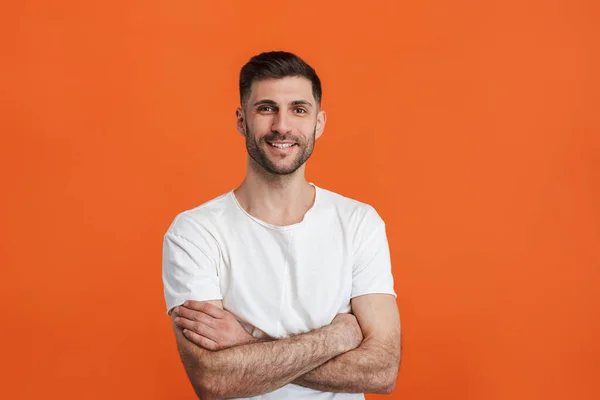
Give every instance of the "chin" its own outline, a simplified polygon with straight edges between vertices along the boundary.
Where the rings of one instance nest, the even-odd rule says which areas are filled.
[[[270,168],[264,168],[268,171],[274,174],[279,175],[290,175],[294,173],[299,170],[301,166],[294,166],[296,165],[287,166],[272,164],[268,167]]]

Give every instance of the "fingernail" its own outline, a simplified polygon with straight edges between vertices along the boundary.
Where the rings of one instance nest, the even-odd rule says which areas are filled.
[[[176,323],[179,322],[180,318],[178,317],[177,316],[174,320]]]
[[[190,303],[187,301],[186,301],[182,304],[185,306],[186,306]]]

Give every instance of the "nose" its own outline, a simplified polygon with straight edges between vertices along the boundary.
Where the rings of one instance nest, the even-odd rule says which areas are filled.
[[[280,134],[286,134],[291,132],[291,125],[286,112],[281,110],[275,115],[271,129],[271,130]]]

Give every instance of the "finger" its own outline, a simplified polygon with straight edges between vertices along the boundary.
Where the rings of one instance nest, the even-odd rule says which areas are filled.
[[[216,342],[194,332],[184,328],[183,333],[186,338],[197,345],[207,350],[215,351],[219,348]]]
[[[179,307],[178,311],[173,316],[184,318],[188,320],[193,321],[199,322],[203,324],[212,328],[217,329],[218,325],[218,321],[212,317],[202,312],[191,310],[184,307]]]
[[[193,332],[208,338],[208,339],[215,340],[218,338],[218,331],[208,326],[201,323],[184,318],[180,317],[176,317],[174,321],[176,325],[184,329],[192,330]]]
[[[207,302],[201,302],[191,300],[184,302],[183,307],[188,308],[194,310],[203,312],[215,318],[222,318],[226,315],[223,309],[222,309]]]

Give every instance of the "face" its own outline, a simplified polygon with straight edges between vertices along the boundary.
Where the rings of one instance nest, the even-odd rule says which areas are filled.
[[[243,109],[237,109],[237,123],[238,131],[245,137],[248,154],[256,164],[269,173],[279,175],[288,175],[294,173],[303,166],[312,153],[315,140],[322,135],[325,123],[325,111],[320,111],[312,93],[312,85],[309,79],[301,77],[287,77],[280,79],[272,79],[253,82],[250,96]]]

